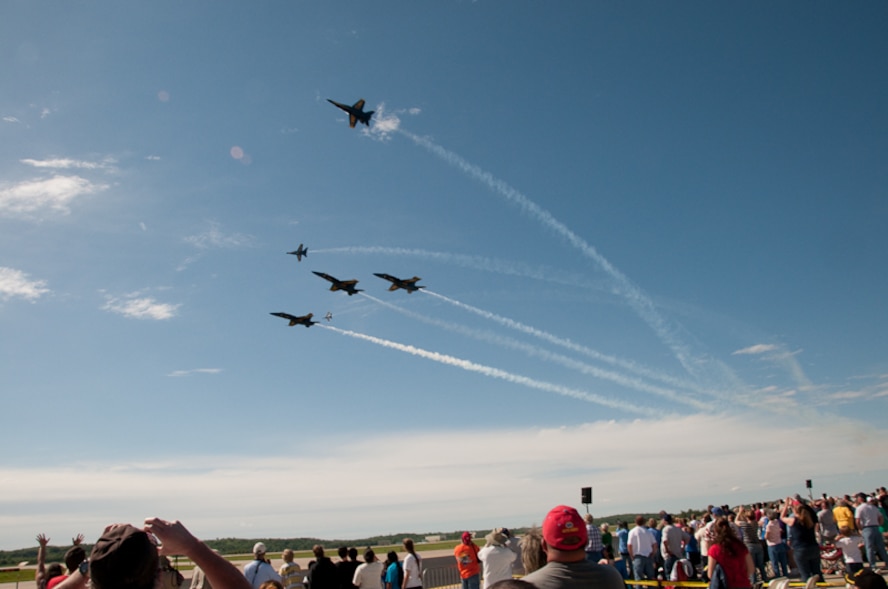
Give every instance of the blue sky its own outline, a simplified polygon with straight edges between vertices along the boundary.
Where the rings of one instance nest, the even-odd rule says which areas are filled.
[[[64,4],[12,0],[0,6],[0,343],[5,452],[0,467],[0,549],[29,545],[38,531],[59,538],[153,515],[181,519],[203,537],[317,536],[350,538],[372,533],[529,525],[557,503],[579,504],[579,487],[592,485],[598,515],[749,501],[799,492],[808,478],[818,492],[850,492],[887,483],[884,448],[888,377],[886,290],[888,152],[887,7],[882,2],[683,3],[478,1],[404,2],[87,2]],[[376,110],[370,126],[354,129],[327,98]],[[422,277],[419,293],[388,292],[378,273]],[[356,297],[333,291],[312,270],[360,280]],[[307,330],[268,315],[276,311],[334,317]],[[310,250],[301,262],[285,254],[302,243]]]

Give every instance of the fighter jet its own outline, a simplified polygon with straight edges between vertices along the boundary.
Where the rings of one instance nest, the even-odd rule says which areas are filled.
[[[358,282],[356,279],[341,281],[327,274],[319,272],[313,271],[314,274],[332,283],[332,285],[329,290],[333,291],[342,290],[346,291],[350,296],[362,291],[364,289],[356,289],[355,286]]]
[[[296,255],[297,261],[301,261],[302,257],[307,257],[308,252],[308,248],[304,248],[302,243],[297,249],[297,250],[289,252],[286,254]]]
[[[405,289],[409,294],[420,289],[425,288],[424,286],[418,286],[414,283],[422,279],[415,276],[409,279],[400,279],[392,275],[381,273],[374,273],[375,276],[386,280],[392,283],[388,290],[393,291],[399,289]]]
[[[330,312],[327,312],[324,318],[329,322],[332,320],[333,316],[334,315]]]
[[[352,106],[350,106],[327,99],[327,101],[349,114],[349,123],[351,128],[354,128],[359,121],[369,127],[369,122],[371,117],[375,111],[362,111],[365,103],[364,99],[361,99]]]
[[[294,326],[298,324],[303,325],[307,328],[314,324],[318,323],[311,320],[314,314],[310,313],[304,316],[296,316],[282,312],[273,312],[269,314],[289,320],[289,326]]]

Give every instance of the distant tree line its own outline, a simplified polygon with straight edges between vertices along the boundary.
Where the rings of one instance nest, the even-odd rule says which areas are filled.
[[[0,567],[12,567],[26,561],[33,566],[36,562],[37,556],[37,546],[30,548],[26,548],[9,551],[0,551]],[[46,564],[54,562],[63,563],[65,554],[71,545],[61,547],[48,545],[46,551]],[[81,544],[88,554],[92,547],[91,545]]]

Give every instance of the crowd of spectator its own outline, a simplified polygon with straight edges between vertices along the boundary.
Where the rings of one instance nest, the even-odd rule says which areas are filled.
[[[888,567],[885,538],[888,533],[888,493],[883,487],[872,494],[806,500],[798,495],[776,502],[736,506],[710,506],[702,513],[683,518],[661,511],[658,518],[636,517],[633,527],[620,520],[613,535],[608,524],[595,525],[592,515],[581,516],[573,507],[557,506],[546,515],[541,529],[534,528],[518,539],[506,528],[496,528],[484,537],[484,546],[479,548],[472,533],[464,532],[452,554],[463,589],[491,589],[622,589],[627,582],[656,579],[678,581],[700,578],[721,589],[750,589],[775,577],[786,577],[796,572],[802,581],[823,579],[824,554],[841,555],[844,577],[860,589],[886,589],[879,562]],[[151,518],[140,528],[122,524],[108,525],[88,556],[82,546],[83,534],[75,537],[65,557],[65,566],[44,563],[48,538],[38,534],[37,589],[129,589],[178,589],[185,579],[168,560],[168,555],[184,555],[194,563],[190,589],[423,589],[423,561],[411,537],[403,540],[404,560],[391,550],[382,562],[369,547],[359,563],[357,548],[340,547],[337,562],[326,556],[323,546],[313,546],[313,560],[302,570],[290,548],[282,552],[283,565],[275,569],[262,542],[253,546],[253,559],[240,570],[188,532],[181,523]]]

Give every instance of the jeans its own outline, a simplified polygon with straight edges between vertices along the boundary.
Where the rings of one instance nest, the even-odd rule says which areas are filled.
[[[480,589],[480,573],[472,576],[468,578],[461,579],[462,589]]]
[[[787,550],[786,545],[781,543],[776,545],[768,545],[768,554],[774,570],[774,574],[778,577],[787,577],[789,573]]]
[[[884,539],[878,526],[869,526],[862,529],[862,533],[865,545],[867,559],[871,568],[876,568],[876,561],[881,560],[888,566],[888,555],[886,555],[886,548],[884,543]]]
[[[633,568],[630,556],[628,552],[625,553],[621,552],[620,555],[621,559],[626,563],[626,567],[629,578],[634,578]]]
[[[664,567],[663,565],[665,579],[669,579],[673,568],[675,564],[679,559],[678,557],[671,555],[664,558]]]
[[[746,545],[753,559],[754,566],[759,572],[761,576],[761,580],[763,583],[767,581],[767,577],[764,562],[764,552],[760,543],[748,544]],[[753,573],[751,580],[752,584],[755,585],[755,573]]]
[[[656,576],[653,561],[649,556],[636,555],[633,559],[633,569],[635,580],[647,580],[654,579]],[[641,586],[637,586],[637,589],[641,589]]]
[[[602,551],[586,551],[586,560],[597,564],[601,560],[603,556]]]
[[[796,545],[793,549],[800,576],[800,580],[803,582],[807,581],[810,577],[817,576],[819,581],[823,582],[820,566],[821,559],[820,556],[820,550],[818,545],[808,546],[800,546]]]

